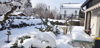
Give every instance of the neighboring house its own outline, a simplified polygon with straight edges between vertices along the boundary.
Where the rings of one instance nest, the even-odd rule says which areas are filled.
[[[79,15],[79,11],[81,8],[81,4],[77,3],[62,3],[60,6],[60,14],[62,19],[65,19],[71,17],[72,13],[73,14],[77,16]]]
[[[27,16],[25,13],[21,12],[15,12],[10,15],[12,16]]]
[[[49,18],[53,19],[53,13],[51,11]]]
[[[81,5],[82,9],[85,7],[86,7],[86,10],[84,10],[85,14],[85,31],[88,32],[90,30],[91,35],[90,33],[91,37],[100,37],[100,0],[86,0],[82,6]]]

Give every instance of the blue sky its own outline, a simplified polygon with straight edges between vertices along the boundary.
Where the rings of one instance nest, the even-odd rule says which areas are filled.
[[[68,2],[73,3],[79,3],[83,4],[86,0],[31,0],[32,5],[34,8],[36,4],[39,3],[45,3],[48,7],[49,5],[52,10],[54,7],[58,7],[56,8],[60,9],[60,4],[63,3],[70,3]]]

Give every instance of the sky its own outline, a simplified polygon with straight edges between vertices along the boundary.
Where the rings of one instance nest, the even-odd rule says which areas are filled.
[[[54,9],[52,8],[57,7],[59,10],[60,8],[60,4],[63,3],[70,3],[68,2],[73,3],[79,3],[83,4],[86,0],[31,0],[32,5],[33,9],[37,3],[43,3],[47,5],[48,6],[50,6],[50,9]]]

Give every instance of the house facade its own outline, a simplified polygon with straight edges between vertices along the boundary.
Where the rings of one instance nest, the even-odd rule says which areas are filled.
[[[100,0],[86,0],[82,6],[81,6],[85,13],[85,25],[84,23],[85,27],[85,30],[90,30],[90,36],[94,38],[95,37],[100,37]],[[85,6],[86,9],[85,10],[83,9]]]
[[[73,14],[77,16],[79,15],[79,11],[81,8],[81,4],[77,3],[62,3],[60,6],[60,13],[61,19],[65,19],[71,17],[72,13]]]

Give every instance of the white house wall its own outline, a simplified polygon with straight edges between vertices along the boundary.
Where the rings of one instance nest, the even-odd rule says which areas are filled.
[[[97,16],[99,11],[100,13],[100,8],[98,9],[96,9],[91,12],[91,37],[96,37],[97,27]]]
[[[66,9],[66,13],[67,17],[71,16],[73,13],[74,15],[76,10],[77,12],[76,16],[77,15],[79,15],[79,10],[81,9],[75,8],[77,9],[73,9],[63,8],[65,9],[61,9],[60,12],[61,15],[64,16],[64,12]]]
[[[70,14],[74,13],[74,15],[76,10],[77,12],[77,16],[79,14],[79,10],[81,9],[67,9],[68,8],[64,9],[61,9],[61,14],[64,14],[64,11],[66,10],[66,14]]]

